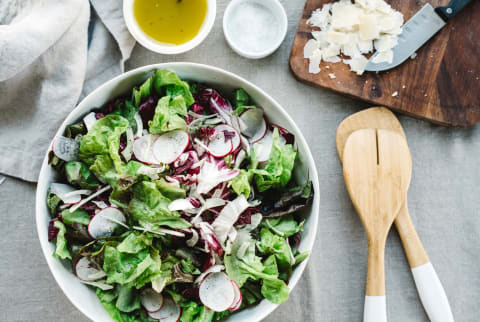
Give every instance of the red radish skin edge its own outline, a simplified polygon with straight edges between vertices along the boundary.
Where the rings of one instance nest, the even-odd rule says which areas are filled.
[[[151,315],[157,313],[163,308],[163,304],[165,303],[165,298],[164,301],[160,310],[153,312],[148,312],[148,315],[151,319],[159,321],[164,321],[168,319],[168,317],[164,318],[157,318]],[[170,299],[177,307],[179,311],[178,316],[175,321],[176,322],[177,322],[180,320],[182,313],[183,309],[179,306],[178,305],[174,300],[170,298]]]
[[[160,307],[156,310],[152,311],[147,309],[146,304],[145,306],[141,299],[140,301],[142,305],[146,311],[150,313],[154,313],[157,312],[163,308],[164,304],[164,299],[162,295],[160,294],[158,295],[162,296],[162,299]],[[140,294],[140,297],[142,297],[142,294]],[[154,292],[153,289],[152,291]]]
[[[223,312],[228,310],[236,304],[235,301],[235,295],[234,297],[231,304],[224,310],[222,311],[217,311],[214,309],[210,307],[204,303],[203,302],[200,297],[200,301],[207,307],[211,310],[215,312]],[[210,275],[215,274],[217,273],[213,272],[205,276],[205,277],[201,283],[200,282],[200,287],[206,281]],[[236,286],[232,283],[231,283],[233,288],[234,288],[238,287]],[[232,280],[229,281],[232,282]],[[228,276],[227,277],[228,279]]]
[[[238,285],[235,281],[231,280],[231,282],[238,291],[238,292],[240,295],[240,296],[236,303],[235,303],[228,309],[232,312],[233,312],[239,309],[241,305],[243,299],[242,294]]]
[[[187,143],[183,149],[174,160],[166,164],[170,164],[173,163],[179,159],[180,157],[185,151],[189,146],[191,143],[190,135],[185,131],[182,131],[186,133],[187,137]],[[154,146],[156,142],[160,137],[153,142],[152,147],[152,155],[157,162],[160,163],[157,158],[153,149]]]
[[[215,125],[214,130],[216,130],[220,127],[225,127],[229,128],[228,131],[233,132],[234,132],[238,140],[238,145],[237,143],[235,147],[233,144],[233,139],[228,139],[232,142],[233,150],[229,153],[231,153],[237,150],[241,145],[241,141],[240,134],[236,129],[229,125],[225,124],[220,124],[216,126]],[[223,130],[219,130],[217,131],[221,131]]]
[[[268,131],[268,128],[267,123],[265,119],[265,117],[263,120],[265,129],[264,130],[262,135],[254,140],[252,139],[251,143],[253,144],[259,141],[264,138]]]
[[[90,225],[91,227],[92,222],[94,222],[94,219],[99,213],[108,209],[111,208],[118,210],[119,210],[118,207],[109,207],[102,209],[97,213],[95,215],[90,221],[87,227],[87,231],[89,236],[94,239],[96,239],[100,237],[95,237],[91,234],[90,229]],[[122,214],[126,220],[125,214],[122,213]],[[112,222],[113,224],[118,225],[117,223]]]
[[[208,154],[215,158],[221,158],[225,157],[233,152],[233,144],[231,140],[230,141],[231,148],[230,151],[228,153],[221,155],[216,154],[211,151],[210,149],[206,150]]]

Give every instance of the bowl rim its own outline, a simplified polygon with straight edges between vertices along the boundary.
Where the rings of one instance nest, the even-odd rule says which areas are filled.
[[[144,47],[156,53],[172,55],[184,53],[196,47],[203,42],[210,32],[214,24],[216,16],[216,0],[207,0],[207,12],[203,23],[199,31],[196,36],[187,42],[179,45],[164,45],[150,38],[139,26],[134,16],[133,8],[134,0],[123,0],[123,17],[128,30],[138,43],[139,43]]]
[[[308,226],[312,228],[309,234],[308,243],[304,240],[302,245],[305,250],[312,251],[318,230],[318,219],[320,208],[320,194],[319,181],[315,162],[309,147],[302,133],[296,124],[280,104],[262,89],[249,81],[231,72],[209,65],[186,62],[172,62],[168,63],[161,63],[142,66],[119,75],[102,84],[85,97],[66,117],[51,140],[42,163],[36,190],[35,203],[35,218],[37,233],[45,259],[58,286],[73,305],[88,318],[95,322],[93,314],[71,298],[69,284],[60,281],[60,273],[52,264],[59,259],[53,259],[50,248],[51,244],[46,237],[46,232],[41,230],[41,223],[45,215],[41,206],[45,204],[45,188],[48,184],[48,154],[51,149],[54,138],[61,134],[64,128],[78,117],[80,112],[91,99],[113,84],[117,84],[133,75],[150,72],[156,69],[165,69],[178,67],[183,68],[187,67],[198,68],[222,74],[245,86],[252,88],[266,98],[274,107],[288,122],[289,129],[295,133],[297,145],[302,147],[305,152],[302,158],[307,165],[308,175],[312,182],[315,193],[309,214],[311,221]],[[253,316],[260,322],[280,305],[264,300],[252,308],[252,312],[257,309]],[[290,294],[303,274],[311,256],[311,253],[303,262],[296,267],[288,284]]]
[[[279,48],[285,39],[288,29],[288,18],[285,9],[279,0],[232,0],[227,6],[223,18],[223,29],[224,35],[230,47],[238,54],[246,58],[253,59],[260,59],[269,56]],[[261,52],[251,52],[240,47],[236,45],[235,41],[230,37],[228,30],[229,29],[228,24],[229,17],[233,14],[236,14],[233,11],[234,7],[241,4],[243,2],[255,2],[262,3],[265,7],[269,8],[276,7],[278,10],[276,15],[281,21],[281,35],[278,40],[269,48]]]

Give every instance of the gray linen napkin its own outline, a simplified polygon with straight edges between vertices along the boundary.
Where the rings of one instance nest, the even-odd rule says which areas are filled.
[[[36,181],[44,154],[52,137],[63,120],[78,102],[82,98],[103,82],[123,72],[123,63],[129,58],[135,42],[128,32],[123,21],[122,1],[82,0],[59,1],[55,0],[1,0],[0,5],[0,172],[29,181]]]

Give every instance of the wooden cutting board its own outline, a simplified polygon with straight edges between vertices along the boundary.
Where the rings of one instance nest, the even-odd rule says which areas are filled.
[[[337,64],[322,62],[320,66],[321,72],[315,75],[308,72],[309,59],[303,59],[303,48],[307,41],[312,38],[311,31],[316,29],[306,23],[314,10],[331,1],[327,0],[307,0],[298,28],[291,52],[290,67],[295,77],[299,80],[313,86],[322,87],[378,105],[388,106],[396,111],[446,126],[457,127],[465,127],[472,126],[480,121],[480,1],[475,0],[454,18],[432,39],[418,51],[415,59],[410,59],[395,69],[379,73],[366,72],[361,77],[349,71],[349,66],[342,63]],[[405,21],[412,17],[428,1],[422,0],[404,0],[400,1],[387,1],[397,10],[403,13]],[[429,0],[432,6],[446,5],[450,0]],[[336,75],[335,80],[329,77],[330,72]],[[392,96],[393,92],[399,92],[397,97]]]

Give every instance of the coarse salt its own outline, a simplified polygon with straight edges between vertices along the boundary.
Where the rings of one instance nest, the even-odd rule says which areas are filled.
[[[280,37],[282,37],[281,29],[281,25],[276,16],[266,7],[259,3],[246,1],[235,7],[235,13],[231,15],[227,30],[231,42],[243,50],[253,53],[261,53],[269,49],[278,42]]]

